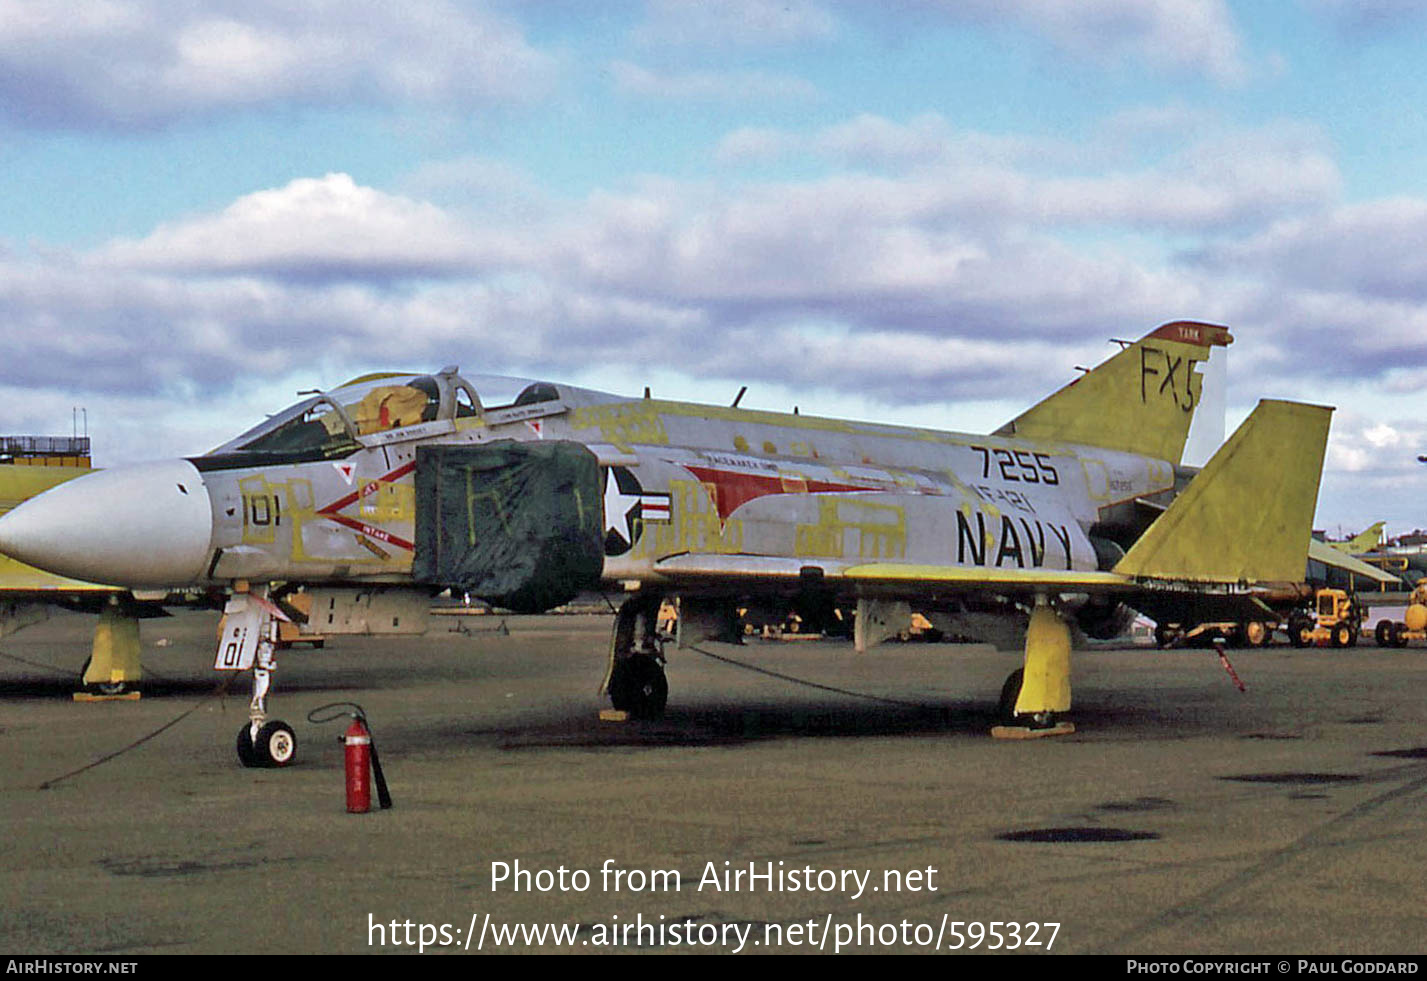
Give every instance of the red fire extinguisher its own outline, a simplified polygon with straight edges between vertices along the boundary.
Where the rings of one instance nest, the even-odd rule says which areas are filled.
[[[367,724],[365,713],[358,704],[342,702],[324,705],[308,713],[308,721],[317,724],[333,721],[343,715],[350,715],[353,721],[343,736],[347,811],[351,813],[368,813],[371,809],[371,784],[375,783],[379,806],[383,809],[392,808],[392,799],[385,781],[374,737]],[[341,711],[347,707],[355,711]]]
[[[371,805],[370,780],[370,769],[372,744],[370,734],[360,717],[356,717],[345,734],[345,771],[347,812],[352,813],[367,813]]]

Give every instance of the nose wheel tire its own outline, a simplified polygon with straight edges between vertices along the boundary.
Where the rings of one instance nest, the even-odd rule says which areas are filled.
[[[240,763],[243,767],[248,768],[258,766],[252,738],[250,725],[244,724],[237,733],[236,744],[236,752]]]
[[[256,739],[250,738],[250,726],[245,724],[237,733],[236,750],[240,763],[245,767],[278,768],[290,765],[296,759],[296,739],[293,730],[284,722],[274,720],[265,724],[259,730]]]
[[[296,758],[296,739],[293,730],[285,722],[271,721],[261,727],[254,741],[254,753],[260,767],[284,767],[290,765]]]
[[[667,701],[668,685],[663,666],[656,657],[648,655],[636,655],[618,660],[615,664],[608,688],[612,704],[615,709],[629,712],[631,717],[643,720],[657,719],[662,715]]]

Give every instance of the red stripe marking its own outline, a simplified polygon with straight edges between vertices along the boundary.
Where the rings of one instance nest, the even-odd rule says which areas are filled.
[[[410,551],[415,551],[415,544],[381,529],[340,514],[324,515],[328,519],[359,532],[376,540]]]
[[[382,484],[394,482],[414,471],[416,463],[412,460],[381,477],[367,482],[356,490],[320,509],[316,514],[359,532],[371,538],[412,552],[416,551],[414,543],[394,535],[382,529],[338,513],[342,509],[379,490]]]
[[[685,466],[709,491],[717,512],[724,521],[743,504],[763,496],[790,493],[822,493],[863,492],[880,488],[833,483],[790,476],[757,474],[721,470],[685,464]]]
[[[414,471],[416,465],[414,460],[381,477],[366,483],[356,490],[320,509],[317,513],[328,516],[335,512],[339,511],[362,498],[376,492],[382,483],[393,482]]]

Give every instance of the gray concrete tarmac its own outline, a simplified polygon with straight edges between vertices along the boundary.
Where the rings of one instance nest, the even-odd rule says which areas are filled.
[[[324,650],[283,652],[271,708],[298,731],[300,760],[288,770],[242,770],[232,747],[246,716],[248,677],[216,696],[211,650],[216,614],[185,613],[142,626],[147,687],[142,701],[76,705],[69,697],[95,621],[67,613],[0,642],[0,951],[15,953],[412,952],[424,925],[469,948],[590,952],[599,950],[731,950],[746,929],[748,950],[804,951],[828,932],[827,952],[862,925],[854,951],[917,950],[953,924],[1020,923],[1021,952],[1044,953],[1053,928],[1026,926],[1057,923],[1051,953],[1426,953],[1427,650],[1232,651],[1248,692],[1237,691],[1211,652],[1105,649],[1075,654],[1075,735],[1020,743],[988,738],[999,686],[1018,658],[980,645],[888,644],[863,657],[834,641],[708,646],[713,653],[883,701],[789,683],[686,651],[670,650],[670,709],[659,724],[607,724],[596,718],[609,617],[510,617],[506,636],[493,618],[438,619],[427,638],[337,638]],[[396,806],[390,812],[345,814],[340,724],[309,725],[309,710],[343,699],[361,703],[371,717]],[[792,889],[717,890],[702,880],[709,869],[768,869],[868,874],[868,888]],[[574,943],[493,942],[495,926],[568,924]],[[493,862],[532,872],[566,870],[566,889],[493,882]],[[68,776],[182,716],[174,725],[108,761]],[[629,877],[657,871],[681,875],[631,890]],[[619,889],[601,881],[604,865],[624,873]],[[720,936],[709,948],[671,941],[678,938]],[[655,931],[611,935],[640,918]]]

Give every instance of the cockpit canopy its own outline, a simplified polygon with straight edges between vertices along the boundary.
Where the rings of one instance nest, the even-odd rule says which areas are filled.
[[[549,383],[510,378],[481,378],[488,400],[484,407],[472,384],[449,369],[435,375],[377,374],[357,378],[329,392],[315,393],[219,447],[208,454],[248,453],[307,459],[333,459],[347,456],[361,447],[360,437],[431,422],[477,417],[490,409],[558,400],[561,393]]]

